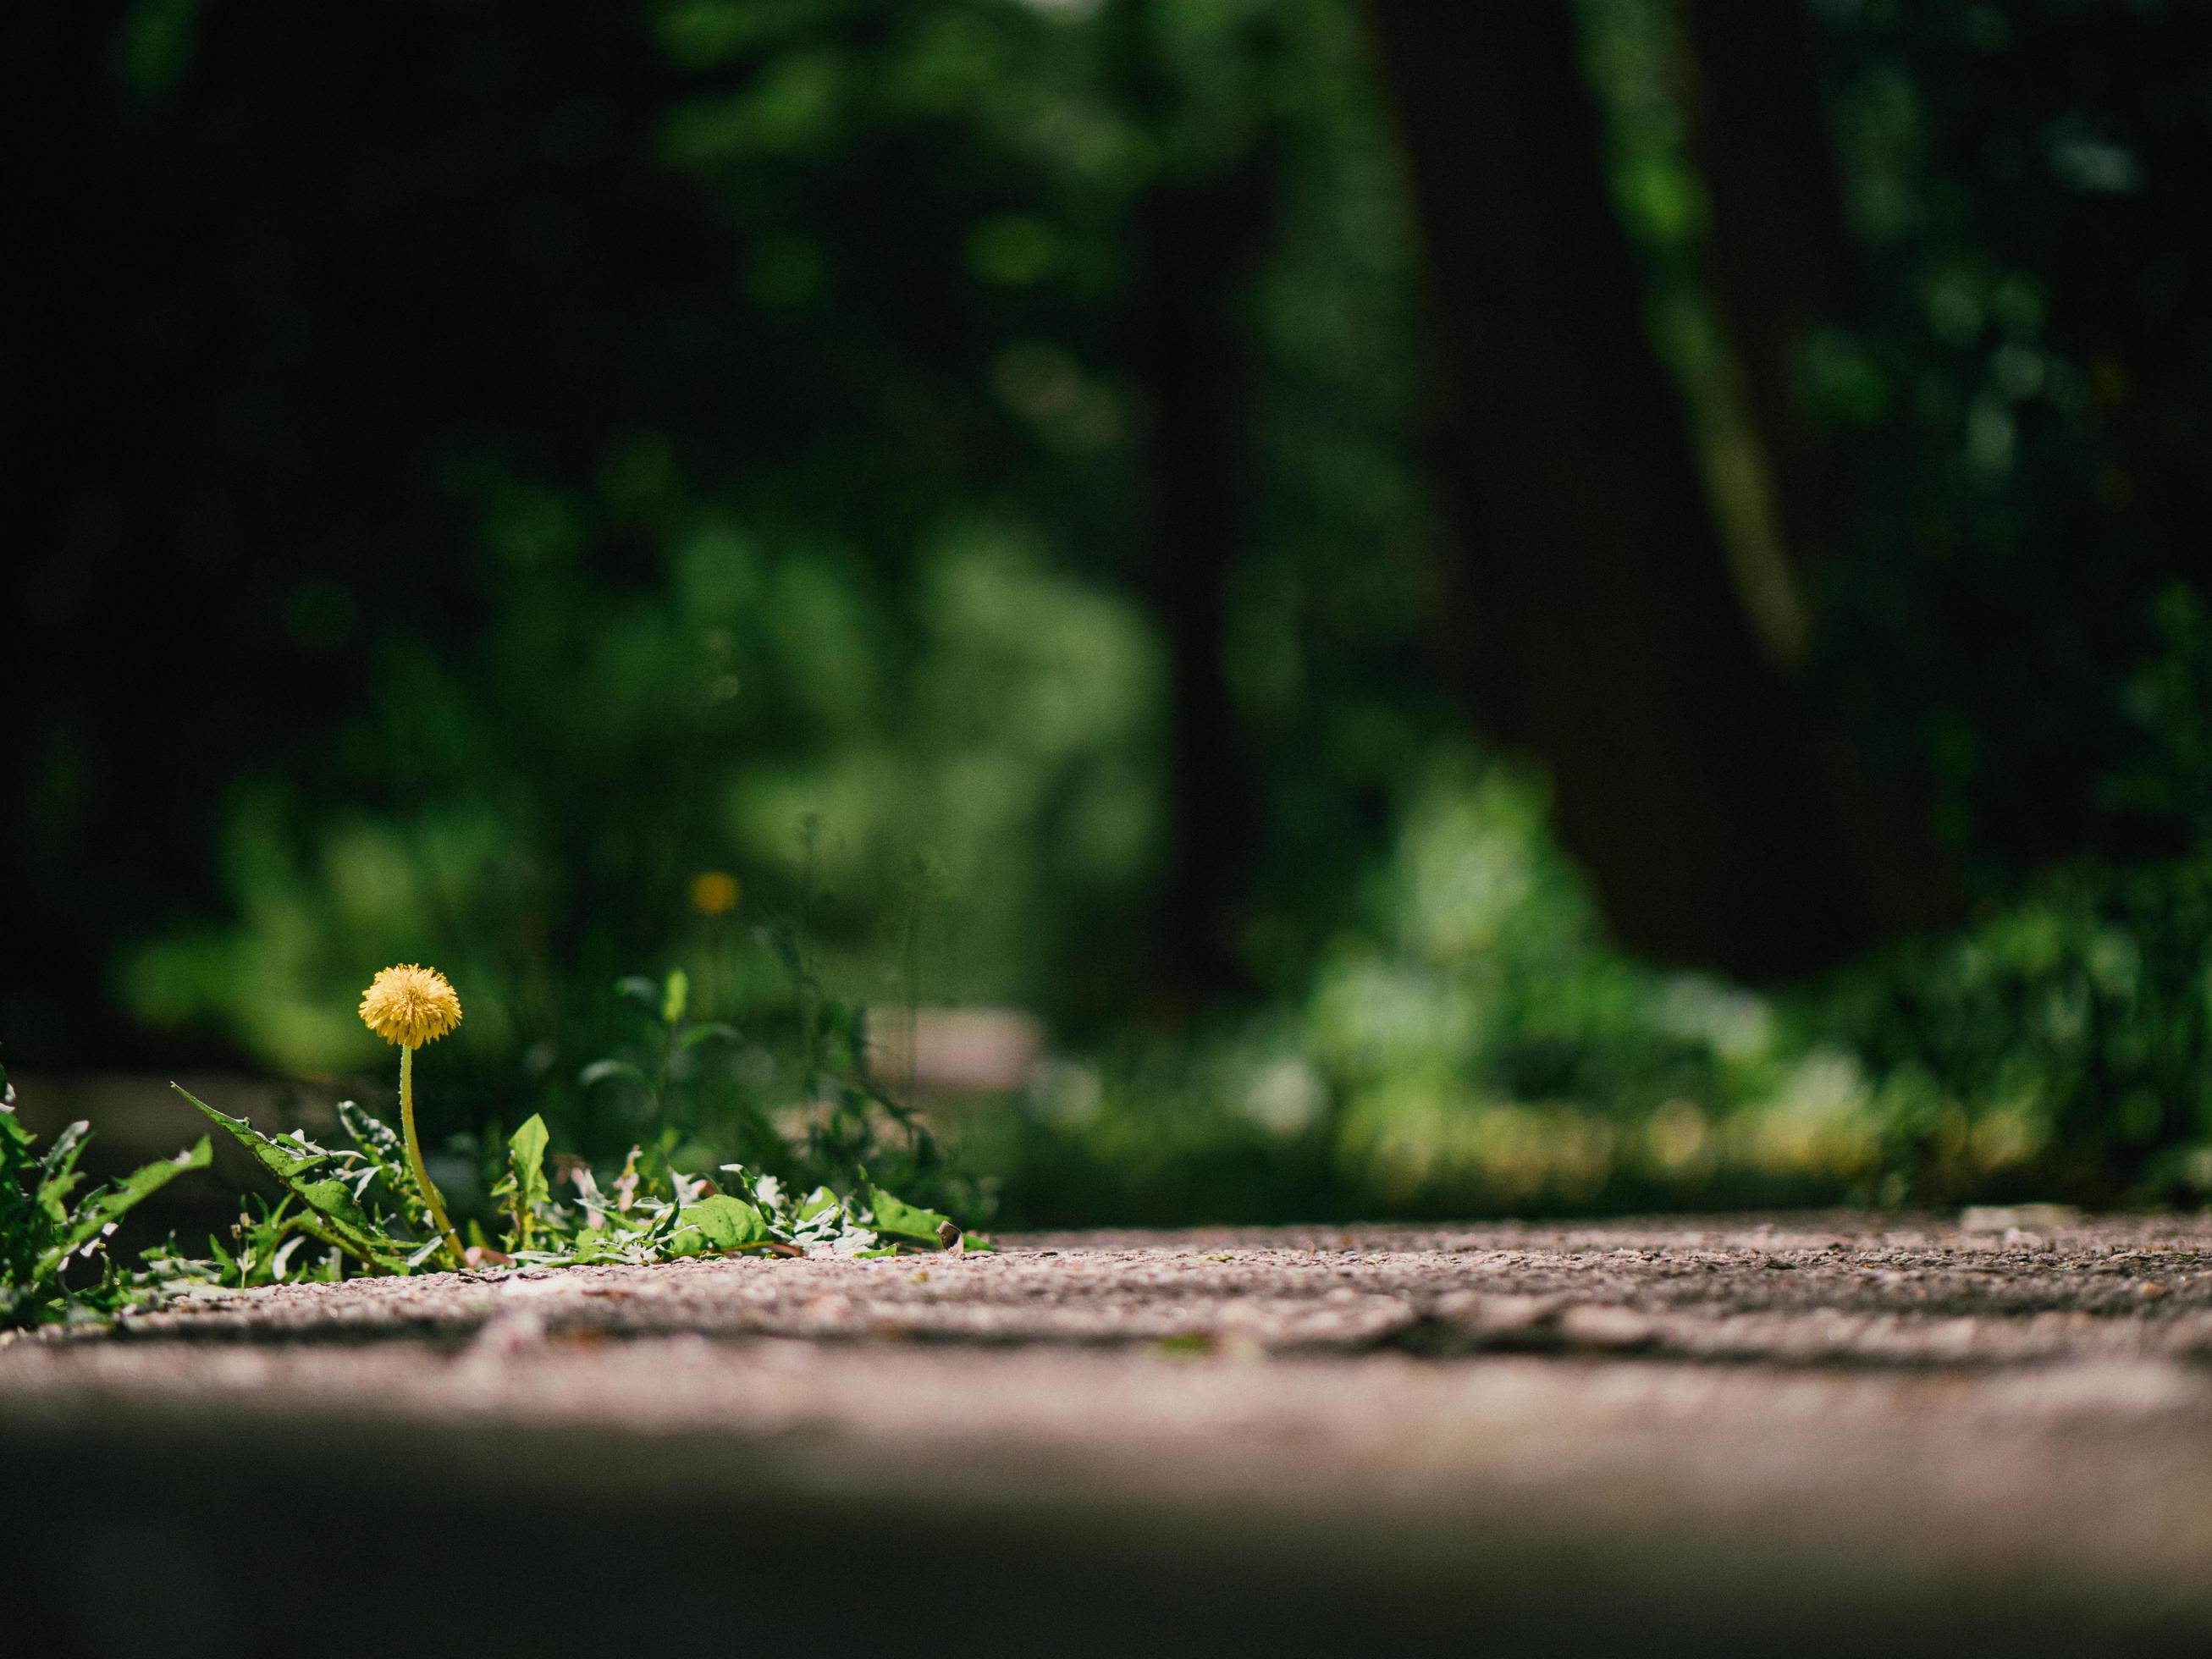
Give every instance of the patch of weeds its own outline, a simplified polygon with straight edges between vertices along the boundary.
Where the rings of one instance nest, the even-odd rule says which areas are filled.
[[[106,1253],[106,1243],[124,1215],[180,1174],[208,1166],[210,1147],[205,1137],[186,1152],[146,1165],[119,1182],[76,1196],[82,1177],[77,1165],[91,1138],[88,1123],[77,1121],[62,1132],[41,1155],[16,1113],[15,1091],[0,1067],[0,1329],[111,1316],[141,1294],[140,1277],[125,1273]]]
[[[604,1182],[588,1165],[571,1161],[556,1178],[548,1171],[549,1131],[535,1114],[509,1138],[506,1174],[495,1188],[496,1237],[474,1222],[457,1260],[422,1198],[390,1129],[349,1102],[339,1109],[351,1147],[328,1149],[296,1133],[271,1136],[179,1089],[181,1095],[240,1142],[286,1190],[283,1202],[244,1229],[237,1253],[218,1252],[202,1282],[240,1285],[365,1274],[398,1274],[449,1267],[641,1265],[714,1253],[872,1257],[967,1245],[951,1217],[912,1205],[876,1187],[842,1195],[823,1185],[801,1194],[738,1164],[722,1165],[723,1182],[686,1175],[644,1147],[634,1147],[620,1171]],[[280,1240],[286,1228],[325,1242],[337,1260],[301,1268],[287,1279]],[[168,1282],[189,1276],[171,1267]]]
[[[717,1254],[866,1258],[990,1248],[940,1211],[911,1202],[871,1179],[866,1159],[883,1146],[875,1125],[881,1115],[901,1132],[891,1162],[915,1174],[938,1167],[926,1130],[854,1073],[832,1073],[817,1057],[809,1066],[832,1105],[821,1138],[785,1151],[787,1168],[831,1167],[848,1178],[803,1182],[736,1161],[719,1164],[715,1177],[685,1172],[671,1157],[676,1137],[632,1147],[620,1170],[605,1179],[582,1159],[550,1159],[550,1133],[535,1113],[508,1138],[489,1218],[456,1231],[423,1164],[414,1122],[416,1051],[460,1024],[459,1000],[441,975],[411,966],[380,973],[362,1002],[363,1022],[401,1048],[398,1129],[348,1100],[337,1108],[343,1145],[326,1146],[296,1131],[271,1135],[173,1085],[177,1092],[240,1145],[282,1190],[276,1200],[251,1200],[226,1242],[210,1237],[206,1256],[190,1255],[172,1241],[146,1252],[136,1271],[124,1271],[100,1252],[118,1217],[181,1171],[209,1164],[209,1141],[68,1206],[88,1127],[76,1123],[39,1159],[8,1100],[0,1123],[0,1328],[123,1315],[194,1293],[438,1270],[654,1263]],[[680,970],[661,983],[623,981],[625,996],[649,987],[662,1032],[658,1066],[611,1060],[599,1074],[635,1078],[659,1104],[671,1056],[732,1033],[723,1027],[685,1024],[687,984]]]
[[[732,1155],[792,1191],[810,1192],[823,1185],[844,1193],[885,1187],[933,1209],[977,1216],[988,1209],[987,1194],[951,1165],[915,1109],[871,1069],[872,1010],[830,994],[817,972],[804,920],[760,932],[784,969],[790,988],[792,1062],[781,1099],[743,1091],[705,1106],[698,1057],[714,1049],[744,1050],[749,1036],[725,1022],[694,1019],[692,981],[680,967],[658,981],[641,975],[623,979],[614,988],[634,1023],[633,1035],[613,1053],[582,1066],[577,1081],[629,1118],[655,1158],[694,1175],[721,1174]]]

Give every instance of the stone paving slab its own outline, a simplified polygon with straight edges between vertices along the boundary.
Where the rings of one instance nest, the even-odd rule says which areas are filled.
[[[98,1337],[46,1336],[0,1346],[0,1512],[43,1517],[9,1542],[25,1583],[48,1584],[58,1651],[139,1652],[154,1628],[171,1651],[583,1650],[585,1631],[866,1632],[872,1650],[1063,1652],[1362,1652],[1456,1645],[1582,1650],[2171,1651],[2212,1645],[2212,1224],[2012,1214],[1955,1225],[1836,1216],[1609,1224],[1031,1237],[995,1255],[871,1261],[746,1260],[292,1288],[198,1303]],[[319,1578],[371,1567],[380,1589],[310,1645],[296,1627]],[[438,1564],[393,1594],[405,1559]]]
[[[1035,1236],[998,1253],[870,1261],[741,1258],[640,1268],[606,1267],[361,1281],[213,1297],[131,1322],[126,1340],[294,1341],[413,1337],[451,1346],[497,1320],[574,1334],[934,1340],[973,1344],[1147,1344],[1346,1354],[1391,1348],[1435,1357],[1492,1352],[1611,1352],[1775,1364],[1996,1364],[2094,1357],[2212,1357],[2212,1222],[2174,1219],[2120,1221],[2031,1231],[1996,1223],[1977,1231],[1822,1216],[1763,1224],[1344,1230]]]

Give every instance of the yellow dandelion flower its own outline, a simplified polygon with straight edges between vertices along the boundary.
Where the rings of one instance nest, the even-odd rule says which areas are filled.
[[[456,991],[441,973],[411,963],[391,967],[379,972],[363,994],[358,1013],[368,1029],[388,1042],[410,1050],[447,1034],[461,1022],[462,1012]]]
[[[399,1092],[403,1132],[410,1172],[449,1255],[452,1267],[464,1267],[466,1257],[422,1157],[416,1124],[412,1060],[415,1049],[451,1031],[461,1022],[462,1010],[453,986],[437,970],[410,963],[380,970],[362,996],[358,1013],[370,1030],[401,1048]]]
[[[738,906],[741,895],[739,884],[733,876],[723,871],[708,871],[696,875],[690,885],[690,901],[693,908],[702,915],[712,917],[727,914]]]

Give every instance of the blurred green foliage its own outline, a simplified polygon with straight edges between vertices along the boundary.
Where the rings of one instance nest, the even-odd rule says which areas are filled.
[[[1325,952],[1305,999],[1172,1053],[1127,1050],[1041,1078],[1027,1112],[979,1120],[966,1152],[1006,1176],[1006,1224],[1404,1214],[1437,1216],[1815,1203],[1944,1206],[1978,1198],[2201,1202],[2212,1188],[2212,872],[2204,858],[2118,867],[2084,862],[2051,871],[1973,926],[1898,947],[1812,986],[1767,995],[1699,975],[1661,972],[1613,950],[1546,834],[1540,787],[1465,756],[1442,764],[1411,797],[1400,845],[1370,881],[1365,915]]]
[[[2203,523],[2207,251],[2193,228],[2212,25],[2187,6],[1839,0],[1817,8],[1867,307],[1814,342],[1801,379],[1858,479],[1848,552],[1814,573],[1821,686],[1928,795],[1978,921],[1779,997],[1625,959],[1547,833],[1540,780],[1475,747],[1448,680],[1449,560],[1425,457],[1439,410],[1389,112],[1350,0],[793,0],[447,8],[413,17],[143,0],[9,25],[52,86],[31,102],[55,198],[95,204],[99,220],[39,271],[66,376],[27,343],[49,538],[26,568],[6,1014],[19,1053],[83,1065],[191,1052],[317,1075],[374,1063],[352,1004],[377,966],[433,960],[464,989],[470,1022],[430,1115],[442,1132],[489,1128],[543,1105],[561,1143],[617,1156],[638,1124],[594,1103],[581,1067],[635,1037],[605,1011],[622,975],[684,967],[697,1013],[745,1035],[697,1051],[696,1128],[805,1104],[787,957],[848,1002],[1012,1003],[1044,1014],[1062,1046],[1026,1097],[958,1129],[1013,1221],[1517,1209],[2041,1190],[2193,1192],[2207,1183],[2212,617],[2186,561]],[[1162,191],[1263,174],[1253,274],[1229,289],[1243,431],[1219,672],[1259,803],[1230,901],[1242,1001],[1187,1018],[1158,996],[1176,678],[1152,580],[1160,386],[1146,370],[1146,216]],[[1584,30],[1618,196],[1723,518],[1739,441],[1701,261],[1710,214],[1687,141],[1695,77],[1664,0],[1589,0]],[[730,872],[736,908],[694,902],[701,874]]]
[[[1252,325],[1266,339],[1264,502],[1228,650],[1240,702],[1287,773],[1280,847],[1254,858],[1296,874],[1264,924],[1291,943],[1374,838],[1371,792],[1413,739],[1389,665],[1419,622],[1428,526],[1409,459],[1410,252],[1351,14],[1340,5],[1170,9],[1130,45],[1090,9],[975,3],[562,8],[542,33],[500,12],[442,18],[387,80],[363,63],[387,20],[356,15],[349,40],[224,8],[132,8],[100,72],[105,160],[150,225],[179,232],[159,268],[127,277],[124,325],[158,334],[201,375],[145,452],[78,460],[76,530],[33,597],[58,631],[125,611],[88,650],[57,651],[21,802],[45,937],[151,1029],[209,1032],[285,1068],[325,1070],[359,1058],[346,1003],[363,963],[433,956],[467,984],[479,1053],[517,1054],[567,1035],[613,978],[686,942],[686,887],[699,870],[738,869],[752,921],[787,904],[805,818],[827,825],[834,893],[811,924],[853,975],[878,962],[920,854],[951,918],[929,951],[933,998],[1018,1000],[1081,1022],[1144,981],[1142,890],[1159,861],[1163,674],[1155,629],[1131,594],[1144,392],[1127,368],[1130,218],[1155,179],[1221,166],[1279,130],[1305,144]],[[179,620],[202,625],[169,692],[173,717],[217,735],[188,753],[114,704]],[[252,264],[264,362],[224,362],[179,320],[238,304],[239,261]],[[96,864],[131,802],[167,788],[168,856]],[[72,1018],[111,1034],[25,983],[21,1008],[66,1049]],[[405,137],[364,155],[362,122],[406,109]],[[1132,106],[1133,52],[1164,112]],[[371,229],[404,200],[404,233]]]

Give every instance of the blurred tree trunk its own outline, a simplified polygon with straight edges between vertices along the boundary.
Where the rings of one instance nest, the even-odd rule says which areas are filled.
[[[1141,519],[1136,584],[1161,629],[1168,656],[1170,708],[1167,848],[1147,987],[1179,1011],[1204,1006],[1246,987],[1236,937],[1249,897],[1250,870],[1263,828],[1259,776],[1224,668],[1231,570],[1248,538],[1255,456],[1250,451],[1255,362],[1247,302],[1276,226],[1276,155],[1264,128],[1228,155],[1194,155],[1189,141],[1177,142],[1177,96],[1161,51],[1158,9],[1152,0],[1121,0],[1117,19],[1125,84],[1164,154],[1135,215],[1131,363],[1146,395],[1147,500]]]
[[[1715,299],[1741,364],[1749,404],[1774,471],[1784,539],[1801,567],[1829,556],[1839,517],[1836,473],[1819,423],[1800,394],[1799,370],[1806,343],[1819,328],[1847,321],[1855,292],[1855,252],[1845,227],[1816,70],[1811,17],[1797,0],[1745,5],[1741,0],[1686,0],[1682,14],[1698,74],[1692,151],[1712,204],[1709,263]]]
[[[1454,403],[1448,475],[1465,561],[1460,637],[1495,730],[1549,763],[1561,838],[1588,871],[1623,942],[1667,959],[1769,978],[1829,961],[1855,940],[1849,884],[1790,731],[1787,689],[1758,653],[1700,483],[1679,400],[1644,331],[1638,275],[1605,188],[1595,125],[1567,5],[1376,0],[1372,17],[1407,149]]]
[[[1800,594],[1816,591],[1825,568],[1846,556],[1857,533],[1851,467],[1807,394],[1802,375],[1808,347],[1821,329],[1852,325],[1861,285],[1856,252],[1848,229],[1819,74],[1814,21],[1802,1],[1685,0],[1681,13],[1697,75],[1691,143],[1711,206],[1706,267],[1721,323],[1738,365],[1779,538]],[[1817,607],[1800,722],[1849,872],[1856,908],[1876,933],[1892,935],[1929,925],[1949,907],[1942,879],[1922,835],[1925,804],[1897,760],[1883,761],[1863,739],[1869,717],[1843,705],[1821,672]]]

